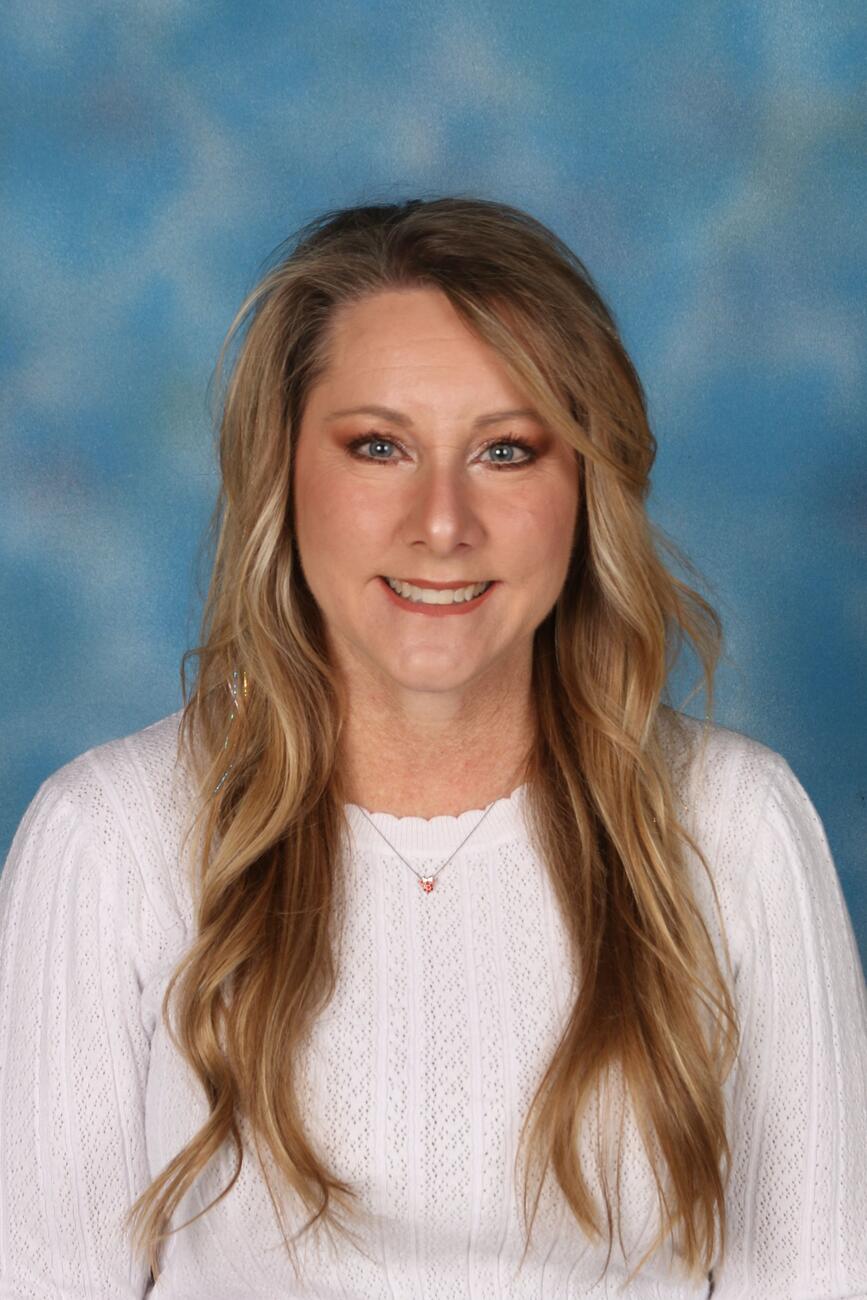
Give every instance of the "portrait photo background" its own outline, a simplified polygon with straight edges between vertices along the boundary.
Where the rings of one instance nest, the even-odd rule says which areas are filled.
[[[867,10],[862,0],[602,3],[442,0],[438,3],[207,3],[203,0],[31,0],[4,8],[0,20],[0,101],[3,125],[0,491],[0,641],[4,671],[0,757],[0,861],[37,786],[59,766],[90,747],[140,728],[180,708],[179,658],[197,639],[204,579],[199,550],[217,488],[209,381],[227,326],[278,244],[322,209],[460,193],[510,202],[548,223],[583,259],[612,308],[646,389],[657,449],[649,514],[696,565],[727,633],[713,718],[783,753],[810,795],[824,824],[867,965],[867,450],[865,438],[865,83]],[[671,681],[676,705],[700,683],[696,659],[686,656]],[[684,709],[702,717],[705,695],[698,691]]]

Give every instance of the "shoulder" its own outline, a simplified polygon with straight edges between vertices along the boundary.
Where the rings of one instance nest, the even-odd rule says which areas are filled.
[[[705,856],[735,947],[742,950],[763,927],[794,934],[793,926],[780,920],[781,913],[801,911],[803,924],[811,924],[824,913],[835,918],[835,925],[844,912],[841,887],[822,822],[808,793],[783,755],[752,737],[718,724],[707,724],[680,714],[664,719],[668,732],[665,743],[686,812],[685,824]],[[691,853],[696,892],[709,902],[704,874]]]
[[[781,754],[752,736],[714,722],[703,721],[669,708],[662,708],[659,715],[660,724],[659,735],[677,790],[688,813],[692,814],[698,827],[717,820],[720,824],[734,815],[742,825],[757,823],[770,790],[792,770]]]
[[[720,724],[702,721],[669,709],[662,711],[660,734],[676,793],[679,817],[706,856],[716,883],[729,893],[735,905],[748,875],[753,871],[755,851],[760,832],[780,791],[801,789],[785,757],[756,738]]]
[[[151,787],[159,787],[178,778],[178,752],[181,714],[179,710],[138,731],[106,741],[83,752],[59,768],[48,777],[42,786],[75,801],[87,798],[95,775],[112,787],[121,786],[135,775]]]
[[[39,859],[44,869],[72,856],[78,863],[76,871],[100,872],[104,886],[119,885],[133,876],[163,927],[174,928],[182,916],[188,922],[190,915],[189,893],[182,865],[182,845],[191,821],[195,795],[190,770],[180,751],[180,711],[137,731],[90,748],[57,769],[40,786],[20,824],[3,874],[22,857]],[[59,852],[62,845],[77,845],[75,854]]]
[[[131,838],[144,846],[152,835],[163,841],[172,839],[188,809],[193,793],[190,771],[180,752],[180,713],[176,712],[138,731],[91,747],[52,773],[40,788],[39,794],[76,809],[81,817],[97,829],[113,818],[122,824]]]

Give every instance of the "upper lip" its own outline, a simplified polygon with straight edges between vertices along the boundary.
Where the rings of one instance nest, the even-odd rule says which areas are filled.
[[[436,582],[413,578],[393,578],[393,580],[404,582],[410,585],[421,588],[454,590],[469,586],[473,586],[492,580],[481,580],[466,579],[452,582],[440,581]]]

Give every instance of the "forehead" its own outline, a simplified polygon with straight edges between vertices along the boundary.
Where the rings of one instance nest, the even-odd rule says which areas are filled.
[[[330,366],[336,368],[357,364],[372,363],[397,356],[409,360],[414,355],[446,359],[469,356],[493,365],[502,364],[496,353],[463,320],[441,290],[429,286],[381,291],[340,307],[334,312],[328,332],[327,353]]]

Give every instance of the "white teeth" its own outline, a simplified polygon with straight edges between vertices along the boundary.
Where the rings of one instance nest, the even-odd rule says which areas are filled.
[[[476,598],[490,586],[491,582],[484,582],[454,590],[434,589],[424,589],[415,587],[407,583],[390,578],[385,578],[388,585],[398,594],[415,602],[441,605],[462,602]]]

